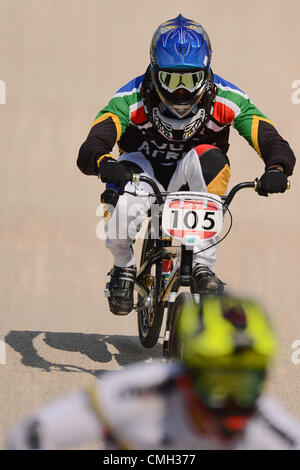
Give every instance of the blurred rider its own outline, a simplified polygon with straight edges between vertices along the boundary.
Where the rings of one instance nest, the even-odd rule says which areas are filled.
[[[151,364],[139,363],[126,367],[121,371],[108,372],[88,390],[83,390],[49,404],[15,427],[9,432],[7,445],[8,449],[61,449],[99,440],[103,441],[106,449],[168,449],[235,449],[239,450],[254,449],[300,449],[300,423],[290,416],[275,399],[262,393],[268,370],[276,349],[276,341],[262,307],[253,301],[227,296],[208,296],[203,300],[202,308],[195,304],[184,304],[179,321],[178,334],[183,342],[183,362],[166,363],[156,360]]]
[[[287,177],[292,174],[295,163],[295,157],[288,143],[279,134],[271,121],[255,106],[247,95],[235,85],[213,72],[211,66],[212,50],[208,35],[199,23],[180,15],[160,25],[155,32],[150,46],[150,64],[144,74],[135,78],[121,88],[98,114],[86,140],[80,148],[77,164],[81,171],[88,175],[97,175],[102,181],[117,186],[120,197],[112,218],[108,224],[106,244],[114,257],[114,265],[110,273],[111,279],[108,285],[110,311],[118,315],[126,315],[133,309],[133,290],[136,273],[136,263],[132,247],[141,221],[146,217],[153,199],[130,196],[131,184],[127,182],[129,172],[143,173],[155,180],[162,191],[175,191],[186,189],[224,195],[230,178],[230,163],[227,155],[230,127],[234,126],[260,156],[265,166],[264,173],[261,178],[261,195],[284,192],[287,188]],[[201,289],[212,291],[222,290],[223,284],[210,268],[216,264],[216,247],[210,247],[211,242],[207,242],[207,250],[195,255],[193,273]],[[110,153],[117,142],[120,154],[118,161]],[[122,234],[115,232],[116,219],[118,219]],[[103,196],[103,202],[109,202],[107,191]]]

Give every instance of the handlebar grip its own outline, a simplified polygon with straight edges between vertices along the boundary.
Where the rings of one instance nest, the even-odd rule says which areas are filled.
[[[260,190],[261,186],[260,180],[257,177],[254,181],[254,189],[257,193]],[[289,180],[287,182],[287,188],[285,189],[290,190],[291,186],[291,184]]]
[[[257,193],[259,191],[261,184],[259,179],[257,178],[255,178],[254,183],[254,189]]]
[[[100,199],[102,203],[104,203],[112,205],[115,207],[117,204],[120,194],[119,188],[116,184],[112,183],[106,183],[106,187],[105,191],[101,194]],[[132,173],[132,171],[128,172],[126,172],[126,180],[130,182],[134,182],[136,178],[137,175]]]
[[[100,199],[102,203],[110,204],[114,206],[115,207],[117,203],[119,198],[119,194],[118,190],[112,187],[109,187],[101,194]]]

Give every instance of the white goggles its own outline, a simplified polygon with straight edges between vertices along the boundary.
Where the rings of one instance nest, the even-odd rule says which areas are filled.
[[[158,71],[158,77],[162,87],[171,93],[180,88],[184,88],[190,92],[197,90],[201,85],[204,80],[205,74],[203,70],[195,72],[187,72],[183,73],[177,72]]]

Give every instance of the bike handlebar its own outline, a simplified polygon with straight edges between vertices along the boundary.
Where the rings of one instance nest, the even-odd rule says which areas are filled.
[[[164,203],[163,195],[155,181],[153,181],[150,177],[143,175],[133,173],[131,179],[131,183],[145,182],[149,184],[153,191],[157,201],[160,205]]]
[[[164,196],[169,193],[161,192],[157,184],[148,176],[135,173],[132,173],[128,178],[129,181],[133,183],[145,182],[145,183],[149,184],[152,189],[157,202],[160,205],[164,203]],[[242,189],[249,188],[253,188],[257,192],[260,190],[261,186],[260,180],[257,177],[254,181],[250,182],[243,182],[236,185],[232,188],[227,196],[222,196],[223,202],[223,207],[225,211],[228,208],[237,192]],[[109,203],[116,204],[118,197],[118,191],[113,189],[109,188],[101,196],[101,201]],[[287,189],[290,190],[290,182],[288,181]],[[109,199],[106,194],[109,193]]]
[[[253,188],[257,193],[261,186],[260,180],[257,177],[254,181],[250,182],[243,182],[236,185],[232,188],[228,195],[223,197],[224,203],[223,207],[226,209],[228,208],[237,192],[243,189],[249,188]],[[143,175],[136,174],[132,174],[131,182],[136,183],[141,182],[145,182],[150,185],[153,191],[157,201],[159,204],[163,204],[164,201],[163,196],[164,193],[161,192],[158,186],[150,177]],[[290,189],[290,184],[288,181],[288,185],[287,189]]]
[[[246,182],[240,183],[234,186],[229,193],[225,198],[224,205],[224,209],[227,209],[232,201],[237,192],[241,190],[241,189],[252,188],[253,188],[257,193],[260,188],[260,182],[257,177],[253,182]]]

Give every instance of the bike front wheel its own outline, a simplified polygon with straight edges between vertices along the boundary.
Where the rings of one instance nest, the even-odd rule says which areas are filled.
[[[178,333],[177,328],[180,315],[184,304],[194,302],[194,299],[191,293],[187,292],[183,292],[178,294],[172,307],[171,317],[170,322],[169,331],[168,350],[168,354],[169,358],[181,360],[183,356],[183,351],[184,345]]]
[[[147,283],[147,277],[153,280],[153,285],[151,289],[151,294],[153,303],[150,308],[139,310],[137,315],[138,321],[138,329],[140,341],[143,346],[147,348],[152,348],[157,342],[161,329],[163,318],[163,314],[164,308],[162,303],[158,303],[158,299],[160,295],[162,286],[162,263],[159,259],[155,264],[146,271],[144,277]],[[151,237],[151,220],[148,226],[146,238],[144,240],[141,254],[140,265],[142,266],[150,256],[162,249],[162,240],[157,240]],[[139,300],[141,300],[141,296],[139,296]]]

